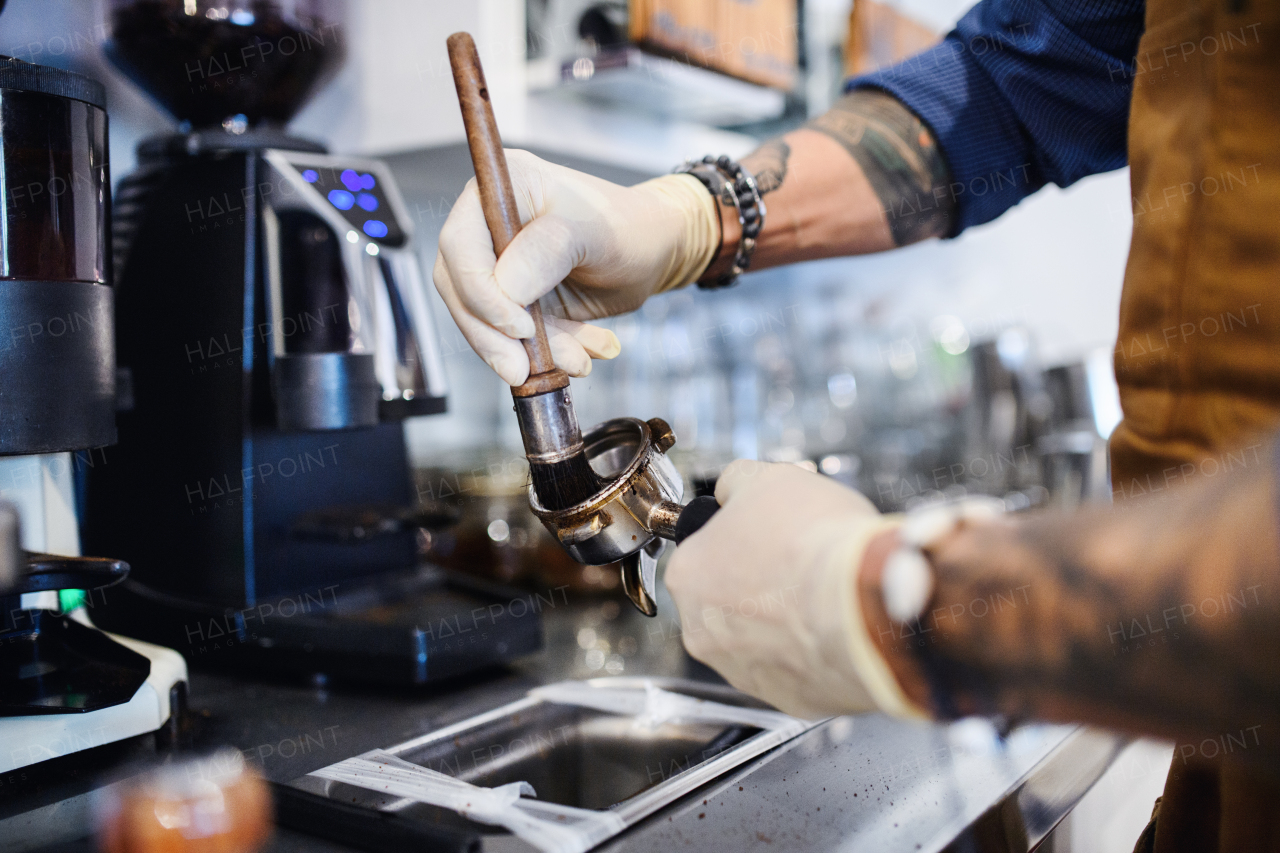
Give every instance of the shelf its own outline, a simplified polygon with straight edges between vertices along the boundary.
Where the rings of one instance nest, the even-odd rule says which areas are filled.
[[[602,105],[641,111],[657,117],[722,127],[768,120],[779,117],[785,109],[785,93],[779,90],[746,82],[680,61],[647,53],[633,46],[599,52],[595,57],[581,57],[563,63],[553,90],[558,94]]]

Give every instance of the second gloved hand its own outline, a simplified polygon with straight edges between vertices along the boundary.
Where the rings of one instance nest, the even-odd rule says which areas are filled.
[[[903,717],[923,716],[905,697],[866,629],[854,586],[866,545],[878,533],[899,523],[895,518],[882,516],[863,495],[795,466],[740,460],[727,467],[717,482],[716,496],[723,507],[703,528],[680,545],[668,564],[665,581],[679,610],[686,651],[722,674],[732,685],[790,714],[807,718],[879,710]]]
[[[545,296],[549,340],[556,364],[573,376],[589,374],[592,358],[613,358],[621,347],[612,332],[583,322],[633,311],[651,295],[692,282],[710,262],[719,245],[719,221],[714,198],[693,176],[672,174],[628,188],[542,160],[526,151],[505,151],[523,227],[499,260],[495,256],[474,179],[468,183],[441,230],[434,282],[464,336],[479,355],[510,385],[519,385],[529,376],[527,354],[518,339],[532,337],[535,329],[525,306]]]

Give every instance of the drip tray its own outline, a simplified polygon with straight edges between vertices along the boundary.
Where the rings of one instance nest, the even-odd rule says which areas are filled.
[[[410,841],[430,841],[457,849],[486,850],[587,849],[808,729],[812,724],[782,714],[730,688],[677,679],[603,678],[585,682],[566,682],[532,690],[525,698],[438,731],[324,768],[288,783],[280,812],[285,825],[343,840],[359,839],[364,849],[384,849],[370,838],[387,836],[386,850]],[[514,827],[530,817],[556,824],[560,846],[550,845],[538,833],[472,820],[440,804],[440,799],[412,789],[425,776],[423,792],[454,780],[489,789],[529,782],[537,798],[520,797]],[[580,827],[583,836],[567,846],[562,839],[565,825]],[[336,831],[320,833],[316,819],[324,814]],[[401,785],[384,786],[383,771],[395,774]],[[340,821],[331,809],[342,809]]]

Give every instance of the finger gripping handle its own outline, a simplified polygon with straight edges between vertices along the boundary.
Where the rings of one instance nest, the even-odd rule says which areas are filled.
[[[694,499],[683,509],[676,524],[674,541],[679,544],[702,528],[721,507],[714,496],[702,496]]]

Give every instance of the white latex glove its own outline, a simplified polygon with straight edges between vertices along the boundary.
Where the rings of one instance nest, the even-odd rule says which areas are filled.
[[[730,684],[792,715],[807,718],[880,710],[903,718],[924,716],[907,699],[867,633],[854,582],[866,546],[876,534],[900,522],[893,516],[882,516],[865,497],[826,478],[794,466],[738,460],[726,468],[717,483],[716,496],[723,508],[700,530],[677,548],[666,569],[666,583],[680,612],[684,643],[689,654],[718,671]]]
[[[529,376],[527,354],[517,339],[533,337],[533,321],[524,307],[554,290],[543,305],[554,362],[573,377],[589,374],[592,358],[614,358],[621,348],[613,332],[580,322],[635,311],[650,295],[691,283],[710,262],[719,245],[719,221],[714,198],[696,179],[688,175],[668,175],[628,188],[542,160],[526,151],[505,151],[523,228],[497,261],[474,179],[467,184],[442,229],[433,281],[464,336],[479,355],[509,384],[519,385]]]

